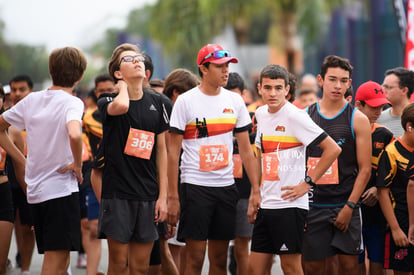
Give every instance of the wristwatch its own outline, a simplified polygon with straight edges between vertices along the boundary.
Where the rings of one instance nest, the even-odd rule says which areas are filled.
[[[316,187],[316,184],[312,181],[311,177],[307,175],[304,180],[306,183],[313,187]]]
[[[357,203],[356,205],[355,203],[351,201],[347,201],[346,204],[346,205],[352,209],[355,209],[357,207]]]

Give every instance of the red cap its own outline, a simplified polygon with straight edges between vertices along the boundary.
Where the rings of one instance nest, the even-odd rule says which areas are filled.
[[[372,81],[368,81],[360,85],[357,91],[356,92],[355,100],[363,101],[367,104],[372,107],[377,107],[381,105],[387,104],[391,104],[386,98],[385,92],[384,91],[381,85],[377,83]]]
[[[203,64],[207,62],[209,62],[215,64],[223,64],[227,62],[236,63],[238,63],[238,59],[234,57],[231,56],[230,52],[223,49],[220,45],[216,44],[208,44],[200,49],[200,50],[197,57],[197,63],[198,67]],[[219,54],[214,54],[216,52]]]

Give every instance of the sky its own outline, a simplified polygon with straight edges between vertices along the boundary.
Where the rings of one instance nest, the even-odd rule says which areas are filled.
[[[84,48],[99,40],[106,29],[110,27],[121,28],[125,26],[127,17],[130,10],[141,7],[146,4],[153,4],[157,0],[0,0],[0,19],[5,23],[4,36],[6,41],[14,43],[16,42],[23,43],[34,46],[45,46],[49,50],[59,47],[68,46],[72,46]]]

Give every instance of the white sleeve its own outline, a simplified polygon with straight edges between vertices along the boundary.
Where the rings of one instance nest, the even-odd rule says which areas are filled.
[[[299,140],[306,146],[307,146],[311,143],[322,134],[324,133],[324,130],[319,127],[310,117],[307,112],[301,110],[294,115],[292,115],[288,118],[290,118],[289,124],[296,126],[293,129],[295,137]]]

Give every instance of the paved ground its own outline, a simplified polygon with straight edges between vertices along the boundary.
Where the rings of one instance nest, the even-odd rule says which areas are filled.
[[[43,257],[37,253],[37,249],[35,247],[35,251],[33,255],[31,269],[31,275],[36,275],[40,274]],[[86,275],[86,269],[78,269],[76,266],[77,256],[77,252],[71,252],[71,269],[72,275]],[[100,266],[100,270],[106,273],[108,258],[108,251],[107,246],[104,240],[102,243],[102,256]],[[278,258],[275,258],[275,262],[272,269],[272,275],[279,275],[283,274],[280,268],[280,263]],[[13,264],[15,264],[14,257],[16,254],[16,248],[15,241],[13,238],[9,253],[9,259],[12,259]],[[20,275],[20,268],[15,268],[7,272],[7,275]],[[208,260],[206,260],[203,269],[202,275],[208,275]]]

